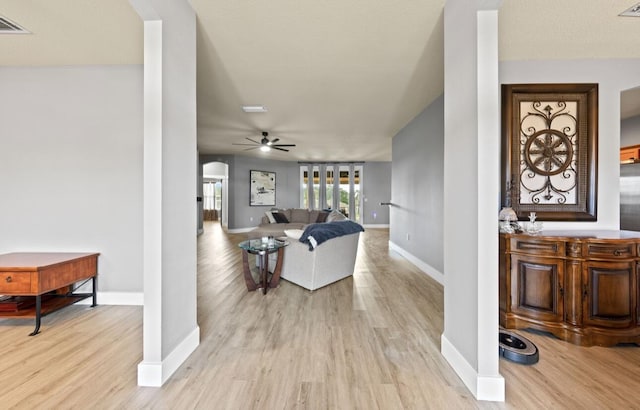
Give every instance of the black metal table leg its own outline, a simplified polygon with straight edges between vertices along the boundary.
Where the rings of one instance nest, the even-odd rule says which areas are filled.
[[[34,331],[28,336],[34,336],[39,333],[39,331],[41,323],[41,295],[37,295],[36,298],[36,305],[35,309],[36,319],[35,317],[36,322]]]
[[[91,307],[93,307],[97,306],[96,284],[97,275],[92,277],[92,303]]]

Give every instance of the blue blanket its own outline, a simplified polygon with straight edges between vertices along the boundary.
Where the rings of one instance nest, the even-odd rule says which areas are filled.
[[[299,241],[308,245],[310,251],[314,250],[317,246],[326,241],[333,238],[358,232],[362,232],[365,230],[361,225],[350,220],[342,220],[323,223],[316,223],[308,225],[305,229]]]

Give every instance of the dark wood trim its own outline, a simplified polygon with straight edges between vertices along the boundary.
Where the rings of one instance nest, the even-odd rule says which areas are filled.
[[[596,221],[597,217],[598,109],[598,84],[503,84],[502,89],[502,159],[501,200],[503,206],[510,206],[515,210],[519,220],[526,220],[530,212],[536,212],[537,220],[558,221]],[[578,152],[578,169],[576,175],[578,188],[576,204],[519,204],[520,167],[519,158],[519,141],[517,147],[515,143],[520,137],[520,127],[519,108],[515,105],[522,100],[561,100],[565,98],[584,102],[578,107],[579,113],[579,138],[586,138],[586,142],[581,145],[583,149]],[[580,118],[584,118],[584,122],[580,123]]]

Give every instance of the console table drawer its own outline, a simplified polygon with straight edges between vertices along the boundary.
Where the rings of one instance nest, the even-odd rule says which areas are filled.
[[[602,257],[618,259],[630,258],[634,258],[636,255],[635,243],[610,243],[588,242],[584,244],[585,253],[587,257],[596,257],[594,258]]]
[[[547,240],[531,237],[529,238],[511,238],[510,249],[511,252],[520,252],[532,255],[551,256],[565,256],[565,242],[554,240]]]
[[[31,272],[0,272],[0,294],[23,294],[31,292]]]

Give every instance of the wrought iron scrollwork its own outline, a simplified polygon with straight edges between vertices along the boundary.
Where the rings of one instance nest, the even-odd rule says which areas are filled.
[[[562,204],[575,202],[575,192],[577,181],[577,153],[578,149],[577,132],[577,118],[572,112],[575,102],[568,105],[566,101],[545,102],[539,101],[521,103],[529,106],[529,110],[521,106],[520,137],[521,154],[520,159],[520,201],[533,204],[550,203]]]

